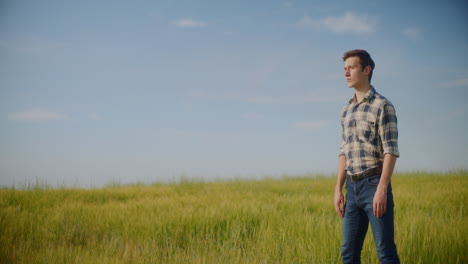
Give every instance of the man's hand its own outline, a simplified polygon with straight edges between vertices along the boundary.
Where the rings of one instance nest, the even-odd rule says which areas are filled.
[[[334,202],[335,209],[338,215],[342,218],[343,218],[344,214],[344,201],[345,203],[344,197],[342,193],[341,189],[335,189]]]
[[[385,214],[387,207],[387,192],[386,188],[381,188],[381,186],[379,185],[374,196],[373,203],[373,213],[376,217],[380,218],[381,217]]]

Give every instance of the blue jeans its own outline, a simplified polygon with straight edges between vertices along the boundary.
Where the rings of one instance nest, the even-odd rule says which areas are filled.
[[[346,199],[344,215],[342,224],[343,226],[343,240],[341,248],[341,254],[343,263],[360,263],[361,252],[363,244],[367,231],[370,221],[380,263],[400,263],[396,248],[394,241],[394,214],[393,209],[394,205],[391,184],[389,184],[387,194],[387,207],[386,212],[380,219],[373,215],[373,199],[380,179],[380,175],[376,175],[359,181],[353,182],[347,179],[346,182]]]

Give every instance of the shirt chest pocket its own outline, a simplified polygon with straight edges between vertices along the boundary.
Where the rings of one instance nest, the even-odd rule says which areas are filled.
[[[359,140],[361,141],[368,142],[373,141],[376,135],[376,124],[374,121],[362,120],[358,120],[356,126],[356,134]]]

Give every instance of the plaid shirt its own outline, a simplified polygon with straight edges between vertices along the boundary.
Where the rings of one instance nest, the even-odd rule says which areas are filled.
[[[394,108],[391,102],[375,91],[374,87],[371,88],[362,101],[358,104],[354,95],[349,104],[344,107],[341,113],[342,141],[340,151],[340,155],[345,155],[346,159],[346,167],[348,174],[354,174],[363,172],[376,167],[382,166],[384,154],[388,153],[399,157],[398,142],[398,138],[397,119]]]

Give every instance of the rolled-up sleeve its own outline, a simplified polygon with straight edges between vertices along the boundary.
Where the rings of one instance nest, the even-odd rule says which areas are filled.
[[[343,121],[341,119],[341,134],[342,138],[340,148],[339,155],[337,156],[345,155],[344,148],[345,144],[345,140],[344,131]]]
[[[391,103],[386,103],[388,104],[384,104],[381,112],[378,132],[381,140],[384,154],[391,154],[399,157],[400,155],[398,147],[398,132],[397,119],[395,109]]]
[[[345,145],[344,139],[341,144],[340,151],[339,150],[339,155],[337,156],[345,155],[344,148],[344,143]]]

